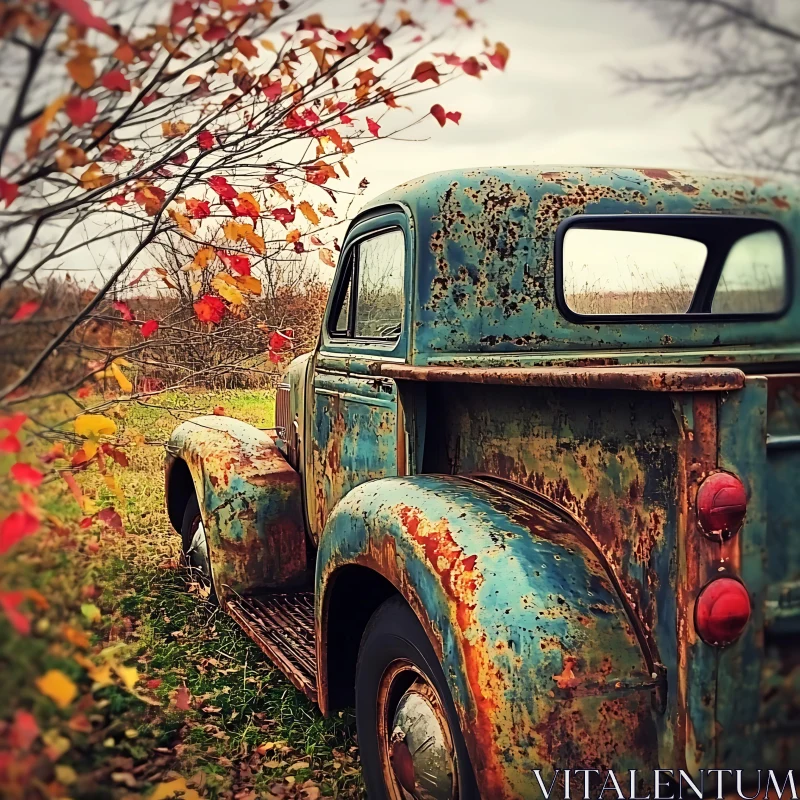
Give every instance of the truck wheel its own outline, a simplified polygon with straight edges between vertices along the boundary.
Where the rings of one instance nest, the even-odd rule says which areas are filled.
[[[480,800],[476,782],[453,702],[440,664],[426,633],[412,611],[401,597],[393,597],[383,603],[372,616],[362,638],[357,665],[355,695],[357,729],[365,783],[369,800]]]
[[[208,546],[204,527],[196,495],[192,495],[184,513],[181,530],[182,544],[182,556],[184,564],[190,571],[192,577],[201,587],[203,595],[213,602],[216,602],[216,595],[213,584]]]

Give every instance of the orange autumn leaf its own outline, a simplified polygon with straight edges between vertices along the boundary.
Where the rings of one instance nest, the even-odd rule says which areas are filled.
[[[262,292],[262,284],[258,279],[250,275],[240,276],[235,277],[236,284],[241,290],[255,295],[260,296]]]
[[[241,192],[237,195],[240,202],[242,211],[251,216],[257,217],[261,211],[259,203],[251,193],[245,192]]]
[[[296,229],[292,229],[287,233],[286,238],[287,243],[293,243],[299,240],[300,236],[301,236],[300,231]]]
[[[328,266],[333,268],[335,265],[333,259],[333,254],[331,250],[327,248],[321,248],[319,251],[320,260]]]
[[[28,158],[32,158],[38,152],[41,141],[47,134],[48,129],[52,123],[57,114],[67,101],[68,95],[62,95],[54,100],[47,106],[39,117],[30,125],[28,138],[26,144],[26,154]]]
[[[88,162],[85,152],[80,147],[72,146],[63,141],[60,145],[60,149],[56,157],[56,163],[60,171],[66,172],[73,167],[78,166],[85,166]]]
[[[319,223],[320,219],[316,212],[309,202],[305,201],[301,201],[297,206],[297,208],[309,222],[316,226]]]
[[[245,235],[244,229],[248,226],[246,226],[233,220],[228,220],[223,227],[223,234],[230,242],[239,242]]]
[[[109,184],[114,181],[114,176],[103,173],[102,168],[96,163],[92,163],[81,175],[79,179],[82,188],[89,190],[100,188]]]
[[[266,250],[265,242],[262,236],[258,235],[251,226],[246,226],[244,237],[254,250],[260,254],[264,254]]]
[[[78,45],[78,53],[66,63],[66,68],[68,73],[74,82],[83,89],[90,89],[94,85],[96,78],[93,62],[93,60],[97,55],[97,50],[84,44]]]
[[[197,251],[191,264],[191,268],[200,270],[204,268],[213,261],[216,255],[214,248],[210,247],[203,247]]]
[[[190,234],[194,234],[194,229],[189,219],[183,214],[177,211],[170,209],[169,211],[169,215],[176,223],[183,230]]]
[[[276,192],[285,200],[290,202],[293,200],[293,196],[287,189],[284,183],[280,182],[271,185],[270,188]]]
[[[40,692],[52,700],[59,708],[63,709],[70,705],[77,695],[78,691],[77,686],[69,677],[59,670],[51,669],[35,681],[36,685]]]
[[[237,36],[234,40],[233,44],[245,58],[249,59],[257,57],[258,51],[252,42],[252,41],[242,36]]]
[[[182,121],[169,121],[161,123],[162,131],[162,135],[166,138],[178,138],[184,135],[189,131],[191,126],[187,123]]]

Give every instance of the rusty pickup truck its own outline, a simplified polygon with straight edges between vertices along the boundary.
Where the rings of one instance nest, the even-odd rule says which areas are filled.
[[[166,477],[168,514],[190,562],[224,608],[325,715],[354,705],[365,781],[371,800],[540,798],[540,779],[567,767],[647,772],[667,768],[695,776],[710,768],[788,769],[800,763],[800,316],[795,277],[800,240],[800,191],[792,186],[741,176],[702,176],[671,169],[553,168],[482,169],[440,173],[409,182],[369,203],[348,229],[316,349],[293,360],[277,393],[276,436],[224,416],[184,422],[171,437]]]

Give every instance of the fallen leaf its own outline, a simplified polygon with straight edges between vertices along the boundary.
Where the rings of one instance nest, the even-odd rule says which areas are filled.
[[[70,705],[77,695],[77,687],[73,681],[61,671],[53,668],[40,677],[36,679],[35,683],[40,692],[51,699],[59,708],[63,709]]]
[[[147,800],[167,800],[180,793],[182,800],[200,800],[200,794],[195,790],[188,787],[185,779],[180,777],[171,781],[159,783],[155,787],[152,793],[148,795]]]
[[[10,730],[10,741],[13,748],[25,751],[29,750],[32,744],[38,739],[40,732],[36,719],[31,713],[23,709],[18,709],[15,713],[14,718]]]
[[[139,679],[139,675],[138,670],[134,667],[127,667],[123,665],[113,664],[112,667],[114,671],[128,690],[133,691],[135,685]]]
[[[190,705],[191,695],[188,689],[185,685],[181,685],[177,690],[175,694],[174,701],[175,706],[178,710],[185,711],[190,710]]]
[[[102,615],[100,609],[95,604],[89,603],[81,604],[81,612],[90,624],[92,624],[100,620]]]

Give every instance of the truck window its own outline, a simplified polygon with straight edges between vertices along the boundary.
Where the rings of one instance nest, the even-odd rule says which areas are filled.
[[[632,215],[628,217],[594,217],[585,215],[568,220],[559,231],[557,267],[559,274],[559,305],[567,315],[624,317],[635,316],[640,321],[667,315],[778,315],[784,311],[788,300],[788,247],[785,233],[776,223],[762,219],[703,215]]]
[[[329,330],[332,336],[372,339],[395,339],[401,332],[403,320],[405,265],[405,241],[403,232],[397,228],[361,240],[350,252],[348,268],[344,278],[346,284],[339,289],[339,304],[333,308]]]

